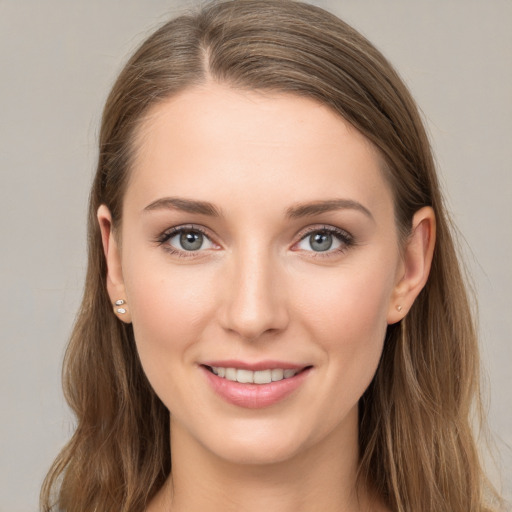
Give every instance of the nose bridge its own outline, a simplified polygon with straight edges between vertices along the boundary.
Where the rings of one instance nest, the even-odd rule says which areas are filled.
[[[265,333],[280,331],[286,327],[288,320],[285,289],[283,285],[275,255],[266,247],[247,246],[236,251],[232,256],[230,277],[231,281],[226,287],[224,321],[224,326],[227,330],[235,332],[243,338],[253,340]]]

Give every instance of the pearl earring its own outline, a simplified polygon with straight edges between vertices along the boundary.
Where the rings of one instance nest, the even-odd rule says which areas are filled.
[[[401,305],[397,305],[396,307],[399,312],[403,311],[402,310],[402,306]]]
[[[126,304],[126,301],[122,299],[120,299],[115,301],[114,306],[115,311],[120,314],[125,314],[127,311],[125,307],[121,307],[125,304]]]

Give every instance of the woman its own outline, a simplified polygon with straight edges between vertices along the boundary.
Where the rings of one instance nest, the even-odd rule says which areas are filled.
[[[442,202],[428,141],[413,99],[387,61],[368,41],[334,16],[309,5],[281,0],[239,0],[211,4],[196,15],[172,20],[149,38],[129,61],[112,90],[103,115],[98,169],[91,196],[89,223],[89,265],[83,303],[65,360],[65,391],[78,420],[76,432],[49,472],[42,494],[42,510],[90,511],[251,510],[444,511],[492,510],[492,494],[481,469],[470,424],[471,407],[478,402],[478,356],[475,329]]]

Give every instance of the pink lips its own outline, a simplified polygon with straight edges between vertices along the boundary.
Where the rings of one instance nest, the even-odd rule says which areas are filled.
[[[254,364],[249,364],[238,361],[213,361],[205,363],[200,367],[213,391],[227,402],[240,407],[254,409],[267,407],[276,404],[290,395],[302,384],[309,374],[311,367],[298,367],[292,364],[274,361],[267,361]],[[296,369],[300,370],[295,376],[264,384],[239,383],[217,376],[209,370],[206,366],[243,369],[255,371],[269,369]]]

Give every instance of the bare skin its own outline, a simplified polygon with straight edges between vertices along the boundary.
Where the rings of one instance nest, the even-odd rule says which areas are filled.
[[[140,128],[137,154],[124,201],[122,229],[115,238],[108,209],[102,205],[98,212],[108,266],[108,288],[111,299],[126,298],[128,311],[122,319],[132,322],[140,358],[150,383],[171,413],[172,476],[148,506],[148,512],[230,511],[245,512],[331,511],[362,512],[387,510],[366,488],[355,492],[358,454],[358,401],[372,379],[379,362],[387,326],[403,318],[428,278],[435,237],[435,219],[430,207],[416,212],[409,244],[401,249],[394,220],[392,194],[382,174],[379,155],[361,134],[324,106],[302,97],[237,91],[216,83],[188,90],[155,107]],[[259,384],[238,383],[214,372],[233,366],[250,370],[251,376],[271,374],[264,366],[298,369],[286,384],[295,383],[284,396],[273,393],[284,381],[264,385],[269,393],[251,393]]]

